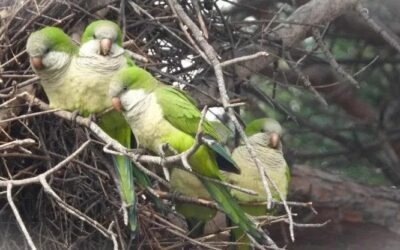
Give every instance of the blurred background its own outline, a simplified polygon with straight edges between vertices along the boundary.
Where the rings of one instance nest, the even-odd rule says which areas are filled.
[[[269,57],[260,57],[224,68],[224,74],[230,98],[247,104],[235,110],[244,122],[266,116],[278,119],[286,130],[283,139],[286,160],[290,163],[293,176],[288,201],[312,202],[317,214],[306,208],[293,208],[296,223],[320,223],[331,220],[327,226],[316,228],[295,228],[296,242],[287,241],[287,228],[276,226],[271,228],[272,235],[281,246],[288,245],[288,249],[400,249],[400,239],[400,99],[399,69],[400,59],[400,0],[367,1],[305,0],[278,1],[258,0],[181,0],[184,10],[201,29],[205,37],[220,56],[222,61],[262,51],[269,52]],[[133,1],[129,0],[115,1],[0,0],[0,96],[2,104],[24,90],[47,101],[31,68],[25,49],[26,40],[31,32],[45,26],[59,26],[78,42],[83,28],[92,20],[105,18],[119,22],[124,29],[124,48],[148,58],[148,63],[137,62],[165,82],[181,86],[197,100],[200,106],[220,107],[218,88],[213,70],[169,7],[167,1],[151,0]],[[22,116],[38,110],[27,103],[18,100],[0,107],[0,143],[3,144],[17,139],[32,138],[37,142],[25,148],[0,149],[0,174],[2,179],[16,179],[33,176],[51,167],[73,152],[89,135],[88,131],[50,114],[27,118]],[[109,170],[110,161],[98,145],[94,145],[51,179],[52,187],[66,202],[106,225],[112,220],[122,221],[116,209],[119,199]],[[110,249],[112,244],[91,227],[62,211],[46,196],[37,184],[16,189],[14,199],[29,230],[41,249]],[[21,249],[27,247],[13,217],[3,187],[0,191],[0,249]],[[122,244],[127,248],[158,249],[160,245],[152,245],[145,240],[162,237],[149,228],[145,230],[150,236],[129,241],[124,232],[119,232]],[[1,122],[16,117],[20,118],[7,122]]]

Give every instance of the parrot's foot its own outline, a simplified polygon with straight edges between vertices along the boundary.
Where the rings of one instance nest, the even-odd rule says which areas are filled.
[[[77,122],[76,120],[79,115],[80,115],[80,111],[78,110],[74,110],[73,112],[72,110],[71,121],[72,127],[76,127]]]
[[[89,115],[88,119],[92,122],[96,123],[98,119],[97,118],[96,114],[93,113]]]
[[[177,198],[182,194],[178,191],[174,190],[171,192],[171,201],[174,203],[176,203]]]
[[[163,143],[162,145],[161,143],[160,150],[162,157],[165,157],[167,155],[175,155],[179,153],[172,147],[171,147],[169,143]]]
[[[147,151],[146,149],[140,148],[136,148],[134,149],[127,149],[128,152],[131,152],[138,155],[138,156],[143,155],[145,155]]]
[[[173,149],[168,143],[163,143],[165,144],[161,144],[160,149],[160,154],[162,162],[162,166],[164,177],[167,181],[170,181],[170,174],[168,168],[164,167],[164,163],[166,155],[170,155]]]

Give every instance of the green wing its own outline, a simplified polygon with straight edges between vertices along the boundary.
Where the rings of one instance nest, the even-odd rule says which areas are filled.
[[[155,91],[159,103],[162,109],[165,119],[178,129],[190,135],[195,136],[197,132],[199,122],[200,122],[202,114],[197,107],[195,101],[184,93],[184,92],[169,86],[160,86]],[[202,126],[204,134],[203,139],[203,143],[216,153],[218,166],[222,170],[240,174],[240,169],[232,159],[229,153],[226,151],[224,146],[219,143],[220,139],[219,135],[215,128],[206,120],[204,120]]]
[[[197,108],[194,100],[186,95],[185,93],[173,87],[167,86],[161,86],[155,90],[156,96],[164,114],[164,118],[174,126],[180,130],[190,135],[195,136],[197,132],[198,126],[201,119],[201,111]],[[211,125],[208,121],[204,120],[202,126],[205,135],[210,136],[219,142],[219,136],[217,132]]]

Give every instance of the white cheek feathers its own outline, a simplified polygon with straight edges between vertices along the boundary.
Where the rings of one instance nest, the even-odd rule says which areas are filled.
[[[52,51],[48,53],[42,58],[42,63],[45,69],[60,69],[66,65],[71,58],[71,56],[65,52],[56,51]]]
[[[129,90],[121,94],[120,98],[122,106],[126,112],[137,106],[148,96],[145,92],[144,90]]]

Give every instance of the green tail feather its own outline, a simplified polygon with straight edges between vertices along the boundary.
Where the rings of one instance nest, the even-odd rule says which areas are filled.
[[[232,229],[232,235],[233,239],[232,239],[234,242],[241,243],[237,245],[235,249],[238,250],[251,250],[252,248],[250,244],[251,243],[250,240],[246,234],[239,228],[235,228],[237,229]]]
[[[127,157],[123,156],[113,156],[114,165],[117,175],[120,193],[123,201],[128,207],[128,216],[129,226],[132,232],[135,232],[138,228],[136,205],[137,200],[136,198],[134,182],[133,175],[133,166],[131,161]],[[111,137],[121,143],[124,147],[131,148],[131,131],[129,126],[124,119],[121,113],[115,111],[111,111],[100,117],[99,124],[102,129]]]
[[[208,191],[212,197],[218,204],[233,223],[238,226],[244,231],[250,235],[258,242],[262,244],[268,243],[267,242],[265,234],[262,230],[256,228],[256,224],[247,216],[234,199],[231,195],[226,187],[220,184],[202,179],[202,183]]]
[[[226,150],[224,146],[213,139],[211,138],[207,138],[207,136],[203,137],[203,142],[212,150],[216,153],[216,156],[217,164],[221,170],[238,174],[240,174],[240,169],[231,157],[231,156]]]
[[[114,156],[113,159],[117,174],[119,183],[119,188],[122,198],[123,202],[127,205],[128,215],[129,227],[132,232],[136,232],[138,228],[137,214],[136,197],[132,175],[132,163],[127,157],[121,156]]]
[[[137,228],[136,200],[134,183],[137,182],[142,187],[151,187],[151,182],[148,176],[136,167],[127,157],[121,156],[113,156],[114,164],[118,176],[119,186],[122,198],[125,203],[129,205],[128,212],[130,227],[134,232]],[[119,142],[124,146],[131,149],[131,144],[132,136],[130,127],[121,113],[112,111],[100,117],[99,125],[108,135]],[[153,195],[149,195],[149,197],[153,202],[158,210],[165,211],[164,205],[160,199]]]

